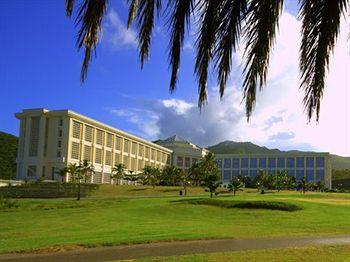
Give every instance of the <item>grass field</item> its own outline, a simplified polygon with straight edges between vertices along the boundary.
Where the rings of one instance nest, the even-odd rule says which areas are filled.
[[[155,257],[132,260],[139,262],[156,262],[160,261],[175,262],[187,262],[222,261],[233,261],[237,262],[254,261],[279,261],[297,262],[301,261],[316,262],[328,262],[332,261],[336,262],[343,261],[350,261],[349,253],[350,247],[348,244],[343,246],[301,247],[292,248],[276,249],[255,250],[251,251],[244,251],[221,253],[202,254],[181,256],[165,257]]]
[[[156,241],[204,238],[241,238],[291,236],[330,235],[350,233],[350,194],[322,193],[307,193],[305,196],[295,192],[270,193],[263,195],[257,194],[255,190],[240,193],[236,197],[226,194],[215,198],[221,202],[219,206],[203,204],[195,204],[188,200],[209,198],[203,189],[192,189],[189,197],[178,197],[178,188],[159,188],[123,186],[124,187],[104,186],[89,198],[78,201],[71,199],[23,199],[18,201],[19,207],[14,209],[0,210],[0,252],[21,251],[53,247],[66,247],[79,245],[90,246],[149,242]],[[292,212],[277,210],[272,210],[267,207],[262,209],[234,207],[237,202],[256,202],[254,201],[278,202],[284,205],[296,205],[302,209]],[[229,205],[222,205],[222,201],[231,201]]]

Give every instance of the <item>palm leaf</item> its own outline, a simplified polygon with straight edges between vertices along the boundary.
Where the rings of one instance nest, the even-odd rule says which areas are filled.
[[[301,5],[300,14],[302,21],[302,40],[300,48],[300,61],[301,81],[300,88],[304,89],[305,93],[303,101],[309,122],[315,110],[316,112],[316,121],[319,121],[320,106],[320,102],[322,98],[325,85],[325,75],[329,65],[329,53],[333,50],[339,31],[341,15],[347,10],[348,0],[301,0]]]
[[[65,6],[66,10],[66,14],[69,18],[72,14],[75,0],[66,0]]]
[[[261,91],[266,82],[270,54],[276,34],[276,30],[278,27],[278,22],[283,6],[283,0],[252,0],[249,5],[247,13],[247,20],[245,28],[245,33],[246,47],[244,55],[246,61],[245,61],[243,85],[243,91],[246,107],[246,114],[248,121],[256,102],[256,90],[258,86]]]

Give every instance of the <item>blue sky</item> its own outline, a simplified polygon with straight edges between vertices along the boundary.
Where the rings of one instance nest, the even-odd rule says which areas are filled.
[[[320,124],[308,123],[300,105],[300,93],[298,89],[297,53],[300,24],[297,18],[297,1],[292,0],[286,1],[284,16],[281,22],[280,31],[271,65],[267,88],[260,96],[251,122],[247,124],[244,114],[240,91],[241,59],[242,49],[235,56],[235,66],[224,100],[220,101],[217,95],[216,83],[214,74],[209,75],[209,103],[201,115],[196,107],[197,97],[197,87],[193,72],[193,35],[186,40],[183,52],[177,91],[171,96],[168,91],[169,73],[167,58],[167,47],[168,43],[167,30],[162,23],[156,26],[152,43],[151,58],[141,71],[136,47],[135,28],[127,31],[125,27],[127,9],[124,1],[111,0],[107,15],[104,21],[103,33],[97,51],[97,57],[91,64],[86,82],[81,87],[79,78],[82,55],[75,47],[75,36],[77,32],[73,19],[67,19],[64,10],[64,0],[47,1],[35,0],[0,1],[0,32],[1,36],[0,49],[2,53],[0,61],[0,84],[2,92],[0,120],[0,130],[18,135],[18,123],[13,114],[25,108],[38,108],[59,109],[68,108],[148,139],[162,138],[177,133],[201,145],[210,145],[224,140],[251,141],[261,145],[286,149],[294,149],[328,151],[344,155],[350,155],[349,134],[349,121],[347,115],[340,115],[344,123],[335,122],[332,109],[336,100],[338,109],[345,112],[350,110],[348,102],[338,100],[336,94],[341,94],[340,98],[347,97],[346,89],[335,89],[349,86],[349,79],[340,74],[342,70],[331,71],[329,89],[328,100],[324,101]],[[339,54],[335,61],[335,68],[349,68],[349,55],[346,51],[346,44],[340,41]],[[335,128],[338,140],[331,142],[324,138],[329,132],[330,127]]]

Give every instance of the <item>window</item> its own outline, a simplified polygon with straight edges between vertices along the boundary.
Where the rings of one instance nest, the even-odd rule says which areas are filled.
[[[309,168],[314,168],[314,158],[312,157],[307,157],[306,160],[306,167]]]
[[[119,153],[115,153],[114,156],[114,165],[120,164],[121,162],[121,155]]]
[[[247,169],[243,169],[242,171],[241,169],[241,175],[244,176],[248,176],[248,170]]]
[[[304,168],[304,157],[297,157],[296,159],[297,163],[296,164],[297,168]]]
[[[123,156],[123,163],[126,169],[129,169],[129,157],[127,156]]]
[[[62,128],[63,124],[63,119],[61,117],[59,120],[59,126],[61,126]]]
[[[248,158],[242,158],[241,161],[241,168],[243,169],[244,168],[248,168]]]
[[[273,175],[276,174],[276,169],[269,169],[268,172],[269,175]]]
[[[139,145],[139,147],[138,156],[142,157],[143,155],[144,146],[143,145]]]
[[[257,158],[251,158],[250,161],[250,168],[256,169],[257,167]]]
[[[297,179],[298,180],[299,180],[303,178],[304,176],[304,170],[298,170],[296,171]]]
[[[294,169],[295,167],[295,159],[292,157],[288,157],[287,160],[287,168]]]
[[[255,169],[251,169],[250,172],[250,176],[254,178],[254,176],[255,178],[257,174],[257,170]]]
[[[45,166],[42,166],[42,175],[40,175],[44,178],[46,175],[46,170]]]
[[[118,136],[115,136],[115,149],[120,151],[121,149],[121,144],[122,138]]]
[[[110,148],[112,148],[112,134],[107,133],[106,142],[106,146]]]
[[[27,171],[27,176],[30,177],[36,177],[36,166],[34,165],[30,165],[32,166],[28,166]]]
[[[150,151],[149,147],[146,147],[145,150],[145,158],[149,158],[149,149]]]
[[[71,158],[74,159],[79,159],[79,154],[80,144],[76,142],[72,142],[71,154]]]
[[[143,161],[142,160],[138,160],[138,171],[142,171],[143,167],[144,169]]]
[[[231,180],[231,171],[229,170],[225,170],[224,173],[223,179],[224,181],[228,181]]]
[[[125,139],[124,142],[124,152],[129,153],[129,145],[130,141]]]
[[[166,163],[167,161],[167,157],[166,153],[162,153],[162,163]]]
[[[324,168],[325,166],[325,158],[323,157],[316,157],[316,167],[319,168]]]
[[[85,135],[84,135],[85,137],[85,141],[92,142],[93,131],[93,127],[89,126],[86,125],[85,128]]]
[[[100,164],[102,164],[102,149],[98,148],[96,148],[95,153],[95,163]]]
[[[177,166],[182,167],[183,165],[183,157],[179,157],[178,155],[177,160]]]
[[[312,169],[308,170],[310,169],[306,170],[306,175],[307,181],[313,182],[314,180],[314,170]]]
[[[293,169],[287,169],[287,174],[290,176],[295,176],[295,170]]]
[[[59,157],[61,157],[61,151],[57,151],[57,152],[56,156]]]
[[[262,169],[266,169],[267,165],[266,160],[266,158],[259,158],[259,168]]]
[[[153,149],[151,149],[151,159],[154,160],[155,160],[155,150]]]
[[[111,155],[111,151],[106,151],[105,154],[105,165],[111,166],[112,162]]]
[[[240,174],[239,171],[240,170],[233,170],[232,173],[233,176],[238,176]]]
[[[277,167],[280,169],[285,169],[285,158],[281,157],[280,156],[277,160]]]
[[[29,145],[29,156],[33,157],[38,155],[39,134],[40,122],[40,117],[32,117],[31,120],[30,132]]]
[[[231,168],[231,159],[224,159],[224,168]]]
[[[217,166],[220,170],[222,167],[222,159],[218,159],[216,160]]]
[[[157,151],[157,161],[160,162],[161,160],[161,152]]]
[[[239,169],[239,159],[238,158],[234,158],[233,161],[233,168],[235,169]]]
[[[57,136],[62,137],[63,134],[62,129],[59,129],[59,135]]]
[[[272,169],[276,168],[276,159],[274,158],[268,158],[268,168]]]
[[[103,131],[101,130],[97,130],[96,137],[96,144],[101,145],[103,144]]]
[[[62,142],[61,140],[58,140],[58,148],[61,148]]]
[[[84,160],[91,161],[91,146],[85,145],[84,148]]]
[[[325,177],[325,174],[324,170],[317,170],[316,173],[316,180],[319,181],[323,181],[325,180],[324,175]]]
[[[185,166],[186,168],[190,167],[190,157],[185,157]]]
[[[134,155],[136,155],[136,145],[138,145],[134,142],[131,142],[131,146],[132,144],[131,149],[131,153]]]
[[[79,122],[75,121],[73,121],[73,137],[79,139],[80,139],[80,135],[81,125]]]
[[[135,161],[136,163],[136,158],[131,158],[131,165],[130,170],[135,171],[135,165],[136,167]]]

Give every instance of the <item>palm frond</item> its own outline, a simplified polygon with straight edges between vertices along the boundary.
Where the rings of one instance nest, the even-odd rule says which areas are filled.
[[[256,102],[256,90],[258,86],[261,91],[266,82],[270,54],[275,38],[278,25],[279,17],[281,13],[283,5],[283,0],[252,0],[248,6],[247,15],[247,20],[245,28],[246,49],[244,54],[245,60],[243,87],[243,91],[245,102],[247,119],[249,119]]]
[[[241,31],[241,22],[246,11],[246,0],[225,0],[222,5],[219,12],[218,19],[220,23],[217,34],[217,43],[215,51],[216,62],[216,66],[218,73],[218,82],[220,89],[220,97],[223,97],[228,77],[231,71],[232,59],[232,52],[235,52],[239,42]]]
[[[108,0],[85,0],[80,7],[76,19],[76,24],[80,26],[77,38],[77,45],[79,49],[85,46],[85,53],[81,71],[81,83],[86,79],[88,67],[91,60],[91,52],[95,51],[96,45],[98,41],[98,37],[101,29],[102,19],[105,13]]]
[[[138,10],[138,6],[139,2],[138,0],[130,0],[128,1],[129,5],[129,12],[128,17],[127,26],[129,29],[136,16]]]
[[[213,51],[215,43],[215,39],[218,26],[218,9],[222,1],[216,0],[209,0],[205,1],[202,1],[198,7],[200,14],[200,22],[201,28],[199,29],[198,36],[196,40],[196,45],[197,53],[195,65],[195,73],[197,77],[198,81],[198,91],[199,95],[198,102],[198,106],[201,108],[207,101],[207,82],[208,72],[209,66],[213,56]]]
[[[65,3],[66,14],[69,18],[71,16],[73,11],[74,5],[75,0],[66,0]]]
[[[139,42],[139,55],[141,64],[141,68],[143,67],[144,61],[148,59],[151,41],[152,33],[154,25],[154,14],[157,9],[158,16],[160,14],[161,6],[161,0],[139,0],[137,11],[137,15],[139,30],[138,38]]]
[[[348,6],[348,0],[301,0],[300,14],[302,21],[302,40],[300,48],[300,60],[301,82],[300,87],[305,91],[305,95],[303,101],[304,106],[309,122],[313,114],[316,110],[316,121],[319,121],[320,105],[325,85],[325,75],[329,65],[329,54],[334,48],[339,31],[341,15],[345,12]]]
[[[172,69],[171,75],[170,86],[170,90],[172,93],[175,89],[177,81],[177,76],[180,63],[181,47],[182,49],[184,39],[185,31],[186,27],[189,28],[190,20],[190,16],[193,9],[194,4],[194,0],[175,0],[167,2],[169,3],[167,8],[169,12],[170,18],[169,29],[170,27],[171,34],[169,46],[169,62]]]

